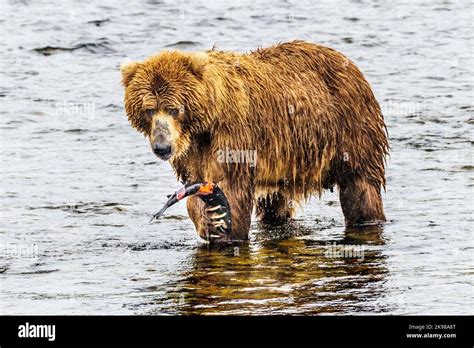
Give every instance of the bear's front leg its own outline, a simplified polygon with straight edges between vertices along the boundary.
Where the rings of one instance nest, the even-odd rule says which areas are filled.
[[[210,242],[222,242],[247,240],[249,232],[251,220],[251,216],[253,207],[253,195],[251,190],[234,186],[225,181],[218,184],[224,193],[230,206],[232,228],[229,234],[225,235],[216,228],[216,222],[219,222],[219,218],[215,216],[215,214],[210,207],[197,196],[192,196],[188,198],[187,203],[188,214],[193,222],[200,237]]]

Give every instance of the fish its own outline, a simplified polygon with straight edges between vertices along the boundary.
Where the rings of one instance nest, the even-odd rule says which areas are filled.
[[[226,235],[231,234],[232,226],[230,206],[224,193],[217,185],[216,183],[210,182],[204,182],[200,183],[188,184],[183,186],[170,195],[168,195],[168,200],[160,210],[155,214],[154,214],[149,223],[160,218],[168,208],[187,197],[196,195],[208,205],[207,212],[212,213],[210,217],[213,226],[220,232]]]

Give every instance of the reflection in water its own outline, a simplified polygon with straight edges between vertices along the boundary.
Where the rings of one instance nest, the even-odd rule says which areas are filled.
[[[166,306],[161,300],[155,302],[159,306],[152,313],[199,314],[266,314],[279,313],[306,314],[371,311],[372,307],[383,292],[384,277],[387,272],[385,260],[378,247],[384,244],[381,234],[384,227],[378,226],[367,226],[362,229],[346,229],[342,240],[315,240],[314,232],[295,223],[285,228],[276,229],[260,228],[256,233],[256,240],[236,246],[218,247],[203,245],[197,248],[192,257],[191,264],[170,288],[165,297]],[[257,240],[268,234],[274,234],[273,239]]]

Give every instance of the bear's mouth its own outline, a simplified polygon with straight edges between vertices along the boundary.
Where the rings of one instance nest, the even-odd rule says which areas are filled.
[[[166,161],[170,159],[171,158],[173,154],[173,150],[171,145],[154,144],[153,146],[152,144],[152,150],[155,155],[162,160]]]
[[[157,157],[164,161],[168,161],[172,156],[172,153],[167,154],[161,155],[156,154]]]

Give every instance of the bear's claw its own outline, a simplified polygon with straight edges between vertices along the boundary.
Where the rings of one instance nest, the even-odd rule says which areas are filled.
[[[209,208],[206,208],[207,213],[208,212],[211,212],[216,210],[222,207],[220,206],[222,205],[217,205],[217,206]]]

